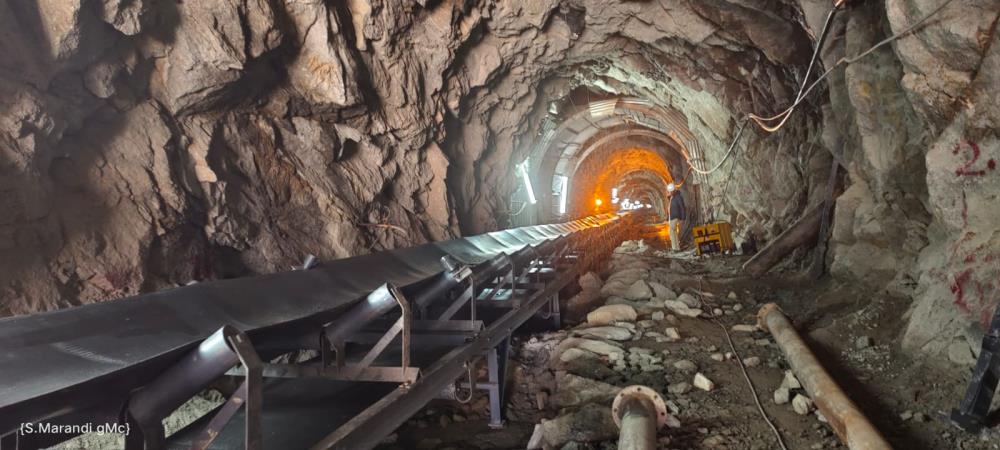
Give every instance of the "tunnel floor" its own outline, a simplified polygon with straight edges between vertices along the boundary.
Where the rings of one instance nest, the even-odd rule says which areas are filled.
[[[966,371],[910,359],[899,350],[899,317],[906,301],[826,280],[817,282],[779,274],[757,280],[735,275],[746,258],[739,256],[719,256],[700,259],[689,253],[671,254],[661,248],[631,241],[618,248],[599,277],[602,283],[588,275],[581,278],[582,291],[568,301],[567,321],[584,320],[581,324],[556,331],[516,335],[509,372],[505,428],[493,430],[487,426],[488,400],[479,392],[469,403],[434,402],[388,437],[379,449],[491,449],[524,448],[538,425],[544,448],[583,449],[616,449],[617,432],[610,415],[610,403],[619,388],[639,383],[661,391],[681,426],[659,430],[660,448],[715,448],[762,449],[781,448],[755,404],[737,358],[742,358],[768,418],[774,423],[789,449],[845,448],[813,407],[801,415],[791,403],[776,404],[773,393],[784,384],[788,363],[769,334],[759,329],[746,331],[735,325],[755,325],[759,306],[774,301],[786,312],[828,371],[894,447],[928,449],[1000,449],[1000,434],[996,430],[980,436],[965,435],[943,420],[944,414],[957,406],[969,379]],[[585,314],[605,304],[631,304],[639,316],[590,333]],[[702,304],[713,316],[686,317],[664,308],[659,298],[676,294]],[[697,372],[711,380],[715,386],[707,392],[692,385]],[[645,292],[628,291],[640,280],[644,281],[653,297],[644,299]],[[735,355],[720,324],[728,331],[735,346]],[[802,389],[791,389],[790,398],[807,394]]]

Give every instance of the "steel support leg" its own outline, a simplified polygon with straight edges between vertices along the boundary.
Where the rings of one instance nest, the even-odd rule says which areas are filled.
[[[506,367],[509,355],[510,340],[509,336],[496,347],[490,350],[487,355],[488,372],[489,380],[488,387],[490,410],[490,417],[489,426],[496,429],[505,427],[505,422],[503,408]]]
[[[561,325],[560,301],[558,292],[552,297],[551,312],[551,318],[554,329],[560,329]]]
[[[987,425],[989,410],[1000,380],[1000,307],[996,307],[990,327],[982,343],[982,348],[969,385],[959,408],[952,411],[950,418],[955,425],[968,432],[977,432]]]

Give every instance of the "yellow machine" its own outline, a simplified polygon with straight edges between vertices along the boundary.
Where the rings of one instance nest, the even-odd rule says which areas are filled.
[[[721,221],[695,226],[692,231],[697,255],[732,252],[736,249],[732,236],[732,228],[730,223]]]

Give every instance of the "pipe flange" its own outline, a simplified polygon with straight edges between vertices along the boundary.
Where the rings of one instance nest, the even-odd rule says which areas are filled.
[[[612,407],[612,416],[616,424],[620,429],[621,423],[621,410],[624,400],[637,397],[647,402],[654,407],[656,416],[657,429],[662,428],[668,421],[670,417],[668,413],[666,403],[660,394],[656,391],[648,387],[640,385],[633,385],[624,388],[618,393],[613,402]]]

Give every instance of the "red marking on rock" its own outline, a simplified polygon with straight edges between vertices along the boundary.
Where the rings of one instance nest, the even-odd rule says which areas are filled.
[[[965,191],[961,191],[962,197],[962,210],[961,215],[963,222],[963,228],[966,228],[968,225],[968,206]]]
[[[971,311],[965,298],[964,285],[971,277],[971,270],[967,269],[956,276],[950,287],[951,292],[955,295],[954,304],[967,313]]]
[[[961,144],[964,144],[971,152],[971,159],[967,160],[966,163],[955,171],[956,176],[982,176],[986,175],[987,171],[986,169],[973,169],[972,166],[977,162],[981,155],[981,151],[977,144],[971,141],[966,140],[962,140],[953,147],[953,155],[957,155],[961,149]],[[985,164],[990,171],[994,170],[996,165],[995,161],[992,159]]]

